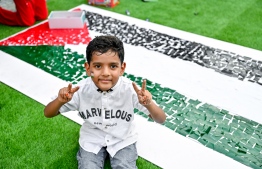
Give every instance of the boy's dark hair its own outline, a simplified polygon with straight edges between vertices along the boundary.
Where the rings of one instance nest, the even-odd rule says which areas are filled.
[[[122,64],[124,60],[124,51],[123,42],[118,39],[117,37],[113,36],[97,36],[89,43],[86,49],[86,59],[89,65],[90,63],[92,58],[92,54],[95,52],[100,52],[101,54],[105,53],[109,50],[111,50],[116,53],[117,53],[120,59],[121,63]]]

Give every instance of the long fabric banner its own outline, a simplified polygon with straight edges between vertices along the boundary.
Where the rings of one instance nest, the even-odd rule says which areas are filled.
[[[75,84],[86,77],[83,65],[85,61],[85,49],[90,40],[99,34],[118,36],[124,42],[125,52],[125,59],[127,67],[124,75],[141,86],[142,79],[147,79],[147,86],[155,101],[163,108],[167,115],[167,121],[162,125],[153,122],[141,112],[136,112],[136,121],[139,127],[140,138],[137,144],[139,155],[163,168],[262,168],[262,116],[260,112],[262,108],[262,52],[173,29],[159,25],[85,5],[80,5],[73,10],[86,10],[86,27],[82,29],[51,30],[48,26],[48,22],[44,22],[15,35],[0,41],[0,80],[43,104],[47,104],[53,95],[57,93],[58,89],[65,86],[70,82]],[[81,125],[83,121],[75,112],[69,112],[64,115]],[[16,69],[11,69],[8,65],[16,63]]]

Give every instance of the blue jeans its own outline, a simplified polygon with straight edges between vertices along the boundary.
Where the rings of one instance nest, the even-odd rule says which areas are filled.
[[[109,155],[110,156],[110,160],[111,168],[114,169],[137,169],[136,162],[137,158],[138,158],[136,146],[136,142],[118,151],[113,158]],[[107,150],[106,152],[106,147],[101,148],[101,150],[96,154],[89,152],[86,151],[80,147],[80,148],[77,154],[78,165],[78,169],[103,169],[105,160],[108,154]]]

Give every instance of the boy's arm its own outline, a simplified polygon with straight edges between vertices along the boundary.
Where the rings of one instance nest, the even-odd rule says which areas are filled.
[[[160,123],[161,123],[161,124],[165,122],[166,118],[166,115],[163,110],[159,107],[152,101],[151,102],[149,105],[143,105],[147,108],[150,113],[150,115],[149,115],[155,122]]]
[[[57,98],[48,104],[47,105],[44,110],[44,114],[46,118],[47,117],[50,118],[55,116],[59,114],[59,110],[64,103],[60,102],[58,98]]]
[[[59,110],[64,104],[68,102],[72,99],[73,95],[79,88],[79,87],[72,88],[72,84],[69,84],[68,87],[65,87],[59,90],[58,97],[54,100],[52,101],[48,104],[47,105],[44,110],[44,115],[49,118],[53,117],[59,114]]]
[[[163,110],[152,101],[152,97],[151,93],[147,90],[146,89],[146,80],[144,80],[142,86],[141,90],[140,91],[134,82],[132,83],[133,87],[137,94],[138,95],[139,103],[143,105],[147,108],[150,113],[150,115],[149,115],[155,122],[160,123],[164,123],[166,119],[166,115]]]

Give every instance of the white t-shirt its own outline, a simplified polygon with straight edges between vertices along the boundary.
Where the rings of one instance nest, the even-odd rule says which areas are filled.
[[[81,81],[77,86],[80,86],[79,90],[74,94],[72,100],[61,107],[60,112],[62,113],[64,112],[77,110],[79,114],[84,120],[84,122],[80,130],[80,134],[79,143],[82,148],[87,151],[97,154],[101,148],[106,146],[109,153],[113,158],[117,151],[137,141],[137,133],[135,128],[134,119],[134,108],[138,109],[138,110],[143,112],[147,115],[149,115],[149,111],[145,107],[139,103],[137,95],[133,88],[132,81],[126,78],[121,76],[118,81],[116,85],[111,89],[114,91],[108,92],[98,92],[97,89],[98,89],[90,77]]]

